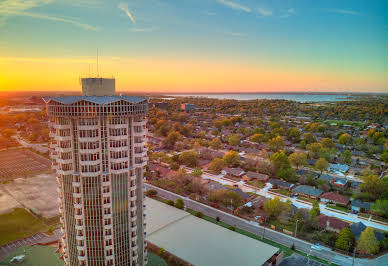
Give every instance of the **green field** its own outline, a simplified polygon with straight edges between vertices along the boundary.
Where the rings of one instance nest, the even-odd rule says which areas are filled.
[[[35,217],[25,209],[17,208],[11,212],[6,214],[0,215],[0,245],[3,245],[9,242],[17,240],[35,234],[35,233],[47,231],[49,228],[44,219]]]
[[[148,261],[147,266],[167,266],[166,262],[159,256],[149,251],[147,253],[147,257]]]

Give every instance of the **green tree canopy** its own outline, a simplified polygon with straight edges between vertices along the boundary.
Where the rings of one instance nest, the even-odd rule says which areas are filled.
[[[258,133],[254,134],[252,137],[251,135],[250,141],[257,143],[261,143],[265,141],[265,137],[264,134]]]
[[[354,245],[355,239],[353,234],[349,227],[345,228],[343,228],[339,233],[337,239],[335,243],[335,247],[342,250],[346,251],[350,251],[350,248]]]
[[[295,153],[290,154],[288,158],[289,158],[290,163],[298,169],[299,169],[300,165],[301,166],[307,165],[307,157],[305,153],[297,153],[293,152]]]
[[[283,169],[290,168],[290,164],[289,160],[287,156],[282,150],[271,155],[270,158],[271,165],[275,167],[277,169]]]
[[[238,166],[240,163],[240,157],[238,153],[236,151],[230,150],[225,154],[223,158],[225,165],[232,167]]]
[[[346,134],[343,134],[339,137],[338,142],[340,144],[345,145],[349,145],[351,141],[351,136],[349,134],[345,133]]]
[[[234,146],[236,146],[240,144],[240,136],[237,134],[232,134],[234,135],[230,135],[228,138],[228,141],[229,145]]]
[[[328,138],[323,138],[321,141],[321,143],[322,147],[327,148],[329,148],[330,149],[335,147],[335,144],[332,139]]]
[[[322,158],[321,158],[317,160],[314,166],[314,168],[322,174],[322,172],[327,170],[329,166],[329,164],[326,159]]]
[[[285,145],[284,144],[283,140],[281,136],[277,136],[277,137],[271,139],[269,143],[269,146],[272,151],[276,152],[284,148]]]
[[[369,255],[377,253],[379,250],[379,243],[376,238],[373,229],[369,227],[368,227],[363,231],[365,232],[362,232],[357,244],[357,251],[362,254],[367,254]]]
[[[198,154],[193,149],[192,151],[188,151],[182,152],[179,156],[179,162],[186,165],[190,167],[193,167],[197,165],[198,163]]]
[[[211,141],[210,145],[213,149],[218,150],[222,148],[222,144],[219,138],[215,138]]]
[[[215,158],[210,162],[209,169],[210,170],[217,172],[215,173],[220,173],[222,170],[225,164],[224,160],[220,158]]]

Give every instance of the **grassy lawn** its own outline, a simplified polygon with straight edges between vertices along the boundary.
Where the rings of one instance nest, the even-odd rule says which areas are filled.
[[[148,251],[147,254],[148,263],[146,264],[149,266],[167,266],[166,261],[165,263],[164,259],[157,255]]]
[[[45,223],[44,219],[37,218],[31,214],[27,210],[20,208],[16,208],[10,213],[0,215],[0,245],[3,245],[9,242],[17,240],[35,234],[35,233],[47,231],[48,227]]]
[[[261,188],[265,187],[265,184],[264,183],[257,180],[252,180],[254,181],[248,181],[247,183],[252,186],[259,187],[257,188]]]
[[[333,205],[329,205],[326,207],[333,209],[349,213],[349,210],[347,208],[340,206]]]
[[[316,202],[314,201],[316,200],[308,198],[301,196],[296,197],[300,200],[306,201],[312,203]]]
[[[285,229],[289,231],[294,232],[295,228],[295,223],[291,222],[290,222],[286,224],[282,223],[278,220],[271,220],[268,222],[272,225],[277,226],[275,227]]]
[[[292,193],[288,190],[284,189],[273,189],[269,190],[275,193],[278,193],[286,196],[290,196],[291,194]]]
[[[359,126],[364,126],[365,122],[357,121],[338,120],[326,120],[323,122],[327,124],[334,123],[335,123],[340,126],[345,125],[343,124],[357,126],[361,127]]]

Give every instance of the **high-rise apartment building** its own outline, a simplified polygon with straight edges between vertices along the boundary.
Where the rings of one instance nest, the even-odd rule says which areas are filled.
[[[60,202],[60,209],[66,265],[146,265],[145,221],[143,184],[144,168],[147,162],[146,133],[146,126],[148,110],[148,99],[143,97],[119,96],[115,94],[115,79],[85,78],[82,82],[83,96],[74,96],[45,98],[49,120],[53,166],[56,172]]]

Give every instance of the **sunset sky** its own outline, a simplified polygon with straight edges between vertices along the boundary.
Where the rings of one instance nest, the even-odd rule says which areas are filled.
[[[0,91],[21,90],[80,91],[79,77],[97,74],[96,54],[99,49],[99,74],[108,77],[115,76],[117,90],[139,92],[179,92],[184,93],[219,92],[333,91],[388,92],[388,1],[364,0],[208,0],[132,0],[128,1],[100,0],[0,0]]]

